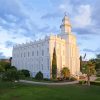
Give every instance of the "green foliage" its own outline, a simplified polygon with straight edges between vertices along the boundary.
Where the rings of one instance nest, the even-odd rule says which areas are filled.
[[[80,56],[80,71],[82,71],[83,61],[82,60],[82,56]]]
[[[96,74],[95,65],[90,61],[87,62],[87,63],[83,65],[82,72],[83,74],[87,74],[89,76]]]
[[[19,72],[15,66],[11,66],[10,63],[2,61],[0,61],[0,78],[1,76],[2,80],[9,81],[13,81],[17,80],[22,79],[25,77],[30,77],[30,74],[28,70],[20,70]]]
[[[43,80],[43,73],[39,71],[36,75],[35,78],[35,79],[39,80]]]
[[[89,82],[93,85],[95,85],[100,86],[100,82],[92,81],[94,82]]]
[[[8,68],[9,70],[11,66],[10,67],[10,63],[2,61],[0,61],[0,66],[4,68],[6,72]]]
[[[10,69],[12,69],[16,70],[18,69],[14,66],[11,66]]]
[[[7,81],[14,81],[19,79],[18,75],[17,70],[13,69],[9,69],[4,73],[3,74],[2,80]]]
[[[96,81],[100,81],[100,77],[95,80]]]
[[[78,80],[74,77],[70,77],[70,80],[73,81]]]
[[[70,72],[68,68],[66,67],[64,67],[61,71],[61,73],[64,79],[71,77],[70,76]]]
[[[0,64],[0,73],[4,72],[5,70]]]
[[[20,70],[17,71],[18,77],[18,79],[24,79],[25,77],[24,73]]]
[[[95,65],[95,68],[97,71],[100,70],[100,54],[97,54],[95,59],[91,59],[91,63],[92,61]]]
[[[96,74],[95,66],[94,63],[93,63],[90,61],[89,61],[83,65],[82,69],[82,73],[87,75],[88,83],[89,86],[90,84],[90,76]]]
[[[97,71],[96,76],[99,77],[100,77],[100,69],[97,69],[99,70],[95,70]]]
[[[52,78],[55,79],[57,78],[57,65],[56,56],[56,52],[54,47],[53,57],[52,62]]]
[[[30,72],[28,70],[24,69],[21,70],[25,77],[30,77]]]

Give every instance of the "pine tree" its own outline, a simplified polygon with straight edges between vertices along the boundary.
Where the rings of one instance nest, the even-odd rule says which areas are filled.
[[[52,62],[52,78],[55,79],[57,78],[57,65],[56,56],[56,52],[54,47],[53,57]]]
[[[83,61],[82,60],[82,56],[80,56],[80,71],[82,72]]]

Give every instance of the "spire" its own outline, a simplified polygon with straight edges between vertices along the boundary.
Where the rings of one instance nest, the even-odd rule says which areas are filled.
[[[62,19],[62,23],[60,27],[61,29],[61,33],[70,34],[71,32],[71,26],[69,18],[67,13],[65,11],[64,18]]]

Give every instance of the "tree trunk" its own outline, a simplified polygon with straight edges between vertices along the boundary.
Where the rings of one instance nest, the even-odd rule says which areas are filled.
[[[87,75],[87,83],[89,87],[90,85],[90,77],[91,76]]]

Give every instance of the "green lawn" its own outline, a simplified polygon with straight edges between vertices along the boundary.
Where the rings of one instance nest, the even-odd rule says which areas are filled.
[[[100,86],[92,86],[88,87],[88,86],[75,85],[59,86],[47,86],[31,85],[18,83],[14,84],[16,83],[4,82],[0,82],[0,100],[100,100]]]

